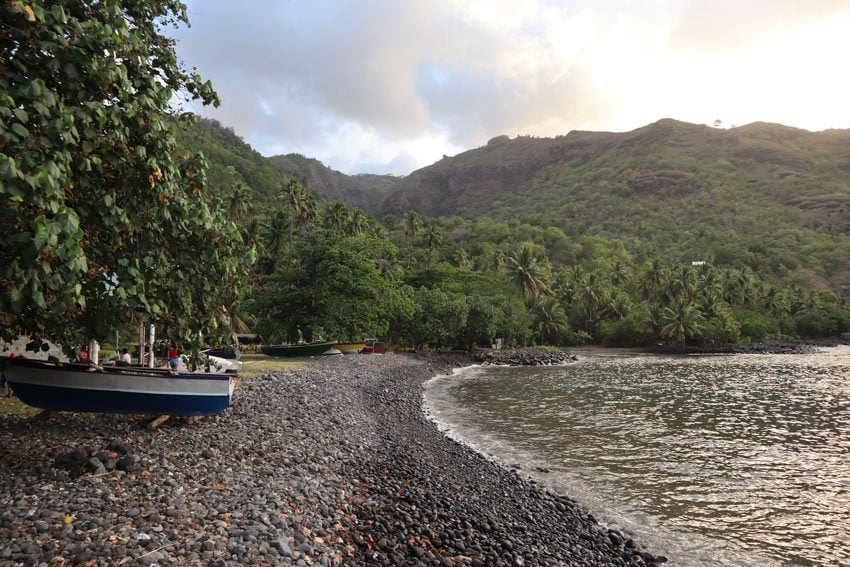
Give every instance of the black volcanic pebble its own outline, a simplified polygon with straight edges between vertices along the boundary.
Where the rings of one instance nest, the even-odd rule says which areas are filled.
[[[150,564],[399,565],[655,565],[664,561],[602,527],[573,501],[551,493],[444,436],[421,412],[422,384],[430,377],[473,361],[466,355],[428,356],[389,354],[381,356],[318,357],[304,369],[241,379],[232,404],[224,413],[191,423],[175,418],[149,433],[138,416],[63,414],[43,421],[7,416],[0,423],[0,564],[76,564],[97,558],[106,563]],[[101,464],[96,475],[87,470],[95,459]],[[105,450],[108,464],[95,456]]]

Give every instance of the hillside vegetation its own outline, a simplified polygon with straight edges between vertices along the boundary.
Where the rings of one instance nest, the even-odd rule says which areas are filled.
[[[158,34],[156,22],[187,23],[186,8],[178,3],[89,3],[79,12],[9,2],[0,5],[4,21],[16,22],[0,40],[0,91],[0,255],[0,339],[28,336],[30,351],[49,339],[71,354],[92,338],[103,340],[154,321],[162,337],[181,340],[193,350],[250,329],[273,341],[374,336],[417,349],[470,347],[502,339],[509,345],[601,343],[611,345],[725,345],[771,338],[824,337],[850,332],[848,207],[850,158],[848,131],[810,132],[763,123],[725,130],[666,120],[626,133],[575,132],[552,139],[494,137],[486,146],[445,159],[402,178],[375,175],[347,176],[301,155],[264,158],[231,130],[212,120],[194,120],[169,104],[175,90],[205,104],[219,105],[211,83],[178,67],[171,40]]]
[[[351,208],[357,207],[374,214],[380,212],[386,195],[395,185],[399,178],[388,175],[365,175],[350,176],[326,167],[317,160],[297,154],[291,154],[266,158],[241,139],[233,130],[214,120],[200,118],[193,124],[185,125],[181,131],[180,141],[186,150],[203,151],[210,162],[208,181],[212,190],[228,193],[234,185],[242,185],[251,190],[242,194],[249,202],[249,209],[259,211],[269,207],[278,199],[279,193],[292,178],[297,179],[317,194],[327,199],[337,199]]]
[[[625,134],[578,132],[554,139],[496,137],[484,147],[447,158],[405,177],[344,175],[298,154],[264,159],[228,129],[204,120],[183,134],[190,149],[203,150],[211,163],[208,182],[212,195],[228,205],[232,219],[240,225],[245,246],[257,257],[246,294],[230,307],[235,318],[272,341],[335,337],[346,340],[375,335],[414,348],[467,347],[501,338],[508,344],[727,345],[766,339],[832,336],[850,331],[850,310],[847,305],[850,240],[848,233],[848,156],[846,131],[814,133],[763,123],[728,130],[664,120]]]
[[[211,164],[209,179],[213,186],[228,187],[240,182],[251,188],[250,205],[259,211],[275,204],[288,179],[296,178],[317,195],[380,217],[387,215],[403,216],[412,210],[424,217],[488,218],[558,227],[570,238],[589,235],[620,240],[639,262],[658,255],[672,262],[706,261],[738,268],[747,267],[770,279],[790,277],[802,286],[833,290],[850,297],[850,130],[811,132],[775,124],[756,123],[728,130],[664,119],[629,133],[573,132],[556,138],[496,137],[483,147],[440,160],[405,177],[382,175],[346,175],[298,154],[265,158],[218,122],[203,119],[183,136],[187,147],[203,150]]]
[[[773,124],[758,123],[731,129],[719,129],[666,119],[628,133],[576,132],[553,139],[495,137],[486,146],[441,160],[402,179],[384,203],[383,213],[400,215],[412,209],[429,216],[458,215],[469,217],[489,216],[495,219],[531,218],[537,224],[560,227],[570,238],[588,234],[623,239],[638,258],[660,255],[675,261],[710,261],[779,276],[793,271],[805,284],[850,293],[850,130],[836,130],[815,133]]]

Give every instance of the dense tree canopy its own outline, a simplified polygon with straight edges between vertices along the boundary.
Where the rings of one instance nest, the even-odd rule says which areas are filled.
[[[364,235],[348,236],[319,230],[308,239],[299,238],[295,252],[296,260],[286,263],[261,279],[251,295],[250,308],[259,318],[257,329],[266,339],[274,342],[322,338],[359,339],[365,336],[383,336],[387,334],[390,320],[399,317],[409,317],[412,310],[398,290],[397,274],[382,270],[379,264],[382,259],[392,258],[394,246],[389,242]]]
[[[376,334],[400,347],[419,348],[467,348],[501,338],[507,345],[596,343],[617,346],[669,344],[720,345],[763,339],[826,336],[850,330],[850,312],[844,299],[828,290],[813,292],[795,272],[776,273],[755,270],[734,259],[727,262],[709,258],[701,265],[692,265],[690,252],[685,260],[672,246],[669,253],[659,254],[640,241],[627,241],[612,235],[570,234],[537,216],[500,221],[484,217],[466,219],[459,217],[429,218],[414,211],[378,220],[337,200],[293,207],[288,189],[292,179],[281,171],[276,191],[280,197],[273,205],[242,221],[245,238],[258,244],[261,259],[256,269],[260,294],[297,307],[312,296],[327,297],[325,283],[319,278],[298,278],[298,286],[274,285],[275,279],[296,275],[293,269],[305,268],[304,241],[327,240],[322,246],[342,245],[351,235],[362,235],[393,245],[389,254],[382,252],[366,254],[383,275],[392,274],[388,282],[407,309],[386,312],[390,325],[385,335],[373,321],[359,327],[368,335]],[[276,308],[259,309],[259,302],[242,305],[246,319],[256,318],[256,329],[276,329],[276,339],[290,337],[290,315]],[[298,201],[308,203],[312,189],[304,177],[298,180]],[[318,324],[326,337],[345,335],[328,331],[336,323]],[[333,315],[333,301],[322,305],[322,312]],[[366,309],[350,320],[374,315]]]
[[[70,0],[53,2],[3,2],[0,6],[0,288],[0,316],[5,340],[22,334],[59,341],[68,348],[86,337],[103,337],[118,326],[140,319],[159,320],[173,336],[212,331],[227,321],[228,304],[237,297],[247,255],[237,227],[225,217],[221,203],[205,194],[206,160],[200,155],[177,156],[175,138],[177,116],[168,103],[177,92],[213,105],[218,101],[210,84],[179,69],[171,40],[160,34],[161,26],[187,23],[185,6],[173,0],[103,1]]]

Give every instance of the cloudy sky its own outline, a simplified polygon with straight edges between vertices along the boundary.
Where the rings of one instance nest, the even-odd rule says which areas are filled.
[[[846,0],[296,0],[189,0],[190,28],[173,33],[183,65],[211,79],[223,102],[218,110],[194,106],[194,110],[228,125],[265,156],[298,152],[346,173],[406,173],[442,158],[484,144],[496,134],[552,136],[579,130],[627,131],[665,117],[709,125],[719,119],[724,127],[764,120],[815,130],[850,127],[850,74],[846,70],[850,47],[850,3]]]

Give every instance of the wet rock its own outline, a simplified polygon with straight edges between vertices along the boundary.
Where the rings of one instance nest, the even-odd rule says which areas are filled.
[[[474,361],[481,364],[487,364],[517,366],[533,366],[567,364],[578,359],[562,349],[524,348],[522,349],[505,349],[499,350],[479,349],[470,354],[470,358]]]

